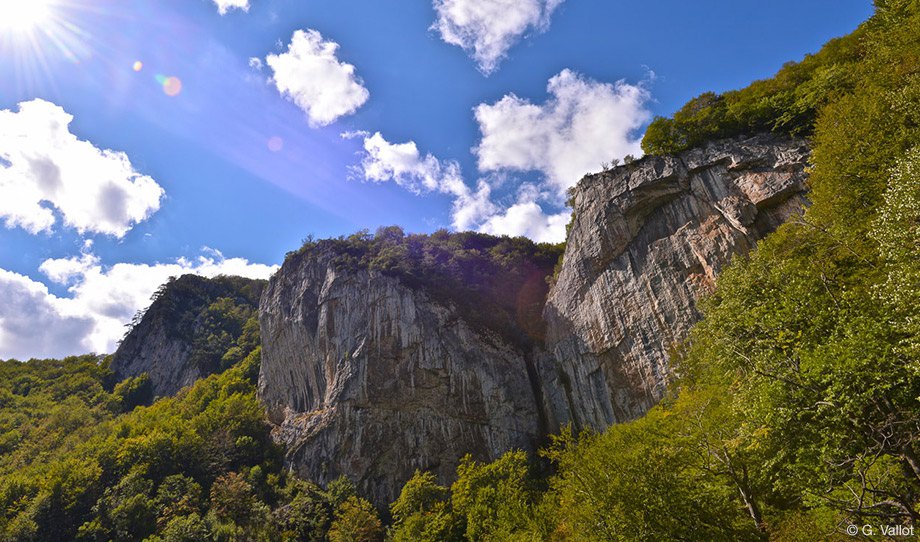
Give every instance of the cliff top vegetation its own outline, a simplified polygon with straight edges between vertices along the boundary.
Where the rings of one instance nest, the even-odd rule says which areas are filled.
[[[542,310],[548,290],[548,281],[561,257],[565,245],[557,244],[535,243],[524,237],[499,237],[473,232],[452,233],[443,229],[430,234],[406,234],[398,225],[378,229],[375,234],[363,231],[347,237],[324,240],[308,239],[299,250],[288,255],[287,263],[306,255],[330,257],[338,266],[375,271],[398,278],[411,287],[422,289],[435,300],[455,304],[471,324],[483,326],[521,344],[543,338]]]

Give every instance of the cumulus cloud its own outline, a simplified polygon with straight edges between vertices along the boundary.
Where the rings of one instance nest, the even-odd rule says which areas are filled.
[[[46,286],[21,275],[0,268],[0,298],[4,299],[0,306],[0,359],[28,359],[32,357],[61,357],[90,349],[84,346],[84,341],[93,331],[95,323],[92,317],[67,314],[67,302],[51,295]]]
[[[641,156],[639,128],[651,117],[646,105],[650,97],[643,85],[631,85],[621,81],[613,84],[594,81],[566,69],[548,81],[549,100],[542,104],[535,104],[511,94],[492,104],[481,104],[474,109],[482,139],[473,150],[482,176],[473,188],[465,182],[459,164],[422,153],[414,142],[390,143],[381,134],[353,133],[345,137],[363,137],[363,158],[358,171],[365,180],[376,182],[393,182],[417,194],[435,192],[453,196],[452,225],[457,230],[476,230],[497,235],[524,236],[539,242],[562,242],[565,238],[565,227],[570,219],[570,211],[564,208],[565,191],[587,174],[599,170],[602,163],[630,154]],[[518,173],[537,172],[539,180],[514,178]],[[517,197],[507,199],[508,184]]]
[[[294,103],[306,113],[310,125],[316,127],[328,125],[343,116],[352,114],[368,100],[370,94],[356,74],[354,66],[340,61],[336,55],[339,46],[336,42],[325,40],[321,34],[314,30],[296,30],[293,35],[287,51],[279,54],[269,54],[264,61],[273,71],[272,81],[282,95]]]
[[[46,260],[40,268],[50,281],[67,287],[68,296],[59,297],[49,292],[46,286],[27,277],[0,269],[0,296],[4,301],[0,306],[0,358],[58,357],[89,352],[111,353],[125,332],[125,326],[138,311],[147,307],[154,292],[171,277],[192,274],[210,277],[221,275],[235,275],[253,278],[268,278],[278,267],[251,263],[243,258],[226,258],[217,250],[205,249],[202,255],[193,260],[182,258],[172,263],[142,264],[120,263],[105,267],[96,256],[87,252],[78,257]]]
[[[549,27],[551,15],[564,0],[434,0],[434,7],[438,18],[431,28],[438,31],[444,42],[462,47],[478,64],[480,71],[487,75],[494,71],[509,49],[530,31],[543,32]]]
[[[247,12],[250,6],[248,0],[213,0],[217,7],[220,14],[224,15],[232,9],[238,9]]]
[[[60,213],[66,226],[72,227],[82,234],[87,232],[106,234],[121,238],[136,224],[145,220],[158,210],[164,191],[153,179],[136,171],[125,153],[95,147],[92,143],[78,139],[68,128],[74,118],[61,107],[46,101],[37,99],[19,104],[19,111],[0,110],[0,216],[8,228],[20,227],[34,234],[51,231],[56,221],[55,209]]]
[[[641,156],[640,135],[635,132],[651,117],[646,105],[649,98],[647,90],[640,85],[631,85],[621,81],[613,84],[594,81],[569,70],[564,70],[548,81],[549,100],[539,106],[510,93],[494,104],[481,104],[474,109],[481,134],[481,141],[474,151],[481,171],[538,171],[544,174],[547,181],[560,195],[587,173],[599,170],[601,163],[630,154]]]
[[[364,133],[344,134],[345,137],[363,137],[364,156],[357,172],[365,180],[375,182],[393,182],[417,194],[436,192],[449,195],[454,198],[452,217],[453,226],[459,230],[468,230],[496,211],[489,198],[491,186],[481,180],[474,191],[464,182],[459,164],[454,161],[441,160],[430,154],[422,155],[415,142],[393,143],[387,141],[379,132],[372,135]]]
[[[522,185],[516,203],[505,209],[492,215],[479,227],[479,231],[496,235],[525,236],[536,242],[558,243],[565,240],[566,233],[565,228],[571,217],[570,211],[547,214],[538,201],[546,198],[534,185]]]
[[[448,192],[458,183],[462,183],[459,164],[453,161],[442,161],[430,154],[422,156],[415,142],[411,141],[404,143],[390,143],[378,132],[372,135],[364,135],[364,148],[366,153],[361,166],[366,179],[375,182],[392,181],[416,193],[443,189]]]
[[[473,189],[464,181],[459,164],[454,161],[442,160],[429,153],[422,155],[415,142],[390,143],[379,132],[374,134],[360,133],[342,134],[346,138],[363,137],[363,159],[356,171],[363,180],[374,182],[393,182],[416,194],[441,193],[453,198],[451,218],[453,228],[458,231],[475,230],[496,235],[525,236],[539,242],[559,242],[564,240],[565,228],[570,216],[568,212],[546,215],[538,201],[552,198],[532,184],[519,186],[517,202],[506,209],[493,201],[493,189],[508,180],[495,176],[479,179]]]

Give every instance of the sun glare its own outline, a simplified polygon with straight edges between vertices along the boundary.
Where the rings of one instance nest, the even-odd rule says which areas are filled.
[[[0,30],[16,32],[28,33],[40,26],[52,16],[52,0],[0,0]]]
[[[30,86],[38,84],[40,80],[50,81],[54,79],[54,61],[60,59],[78,63],[91,56],[89,45],[91,36],[82,26],[79,16],[88,4],[98,0],[0,0],[0,52],[5,70],[0,70],[6,76],[11,66],[13,76],[21,85]]]

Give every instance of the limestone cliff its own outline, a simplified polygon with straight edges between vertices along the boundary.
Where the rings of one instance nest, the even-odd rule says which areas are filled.
[[[276,438],[287,446],[287,461],[303,476],[323,484],[343,473],[355,480],[361,493],[381,506],[393,501],[415,469],[434,470],[444,482],[453,474],[460,458],[467,454],[484,461],[513,448],[532,449],[544,433],[544,405],[534,386],[534,351],[525,343],[473,324],[454,303],[434,298],[423,289],[409,286],[404,279],[343,264],[333,252],[316,249],[288,259],[267,287],[260,304],[263,352],[259,384],[260,394],[276,427]]]
[[[126,336],[113,356],[111,366],[118,380],[148,373],[155,396],[170,396],[199,379],[222,369],[222,356],[243,336],[246,319],[257,311],[259,297],[265,282],[237,277],[220,277],[209,279],[193,275],[186,275],[169,281],[158,290],[151,305]],[[258,340],[257,330],[253,330],[254,340]]]
[[[547,327],[547,347],[554,359],[559,385],[553,387],[560,421],[599,428],[642,415],[661,398],[668,376],[668,350],[682,340],[699,317],[696,300],[711,289],[718,274],[734,255],[750,252],[756,242],[803,209],[808,149],[804,141],[768,135],[712,142],[675,156],[650,157],[583,179],[573,192],[574,220],[567,242],[563,266],[543,312]]]
[[[279,440],[287,446],[287,462],[304,476],[322,483],[344,473],[356,481],[361,492],[382,505],[392,501],[415,469],[434,470],[443,483],[450,479],[459,458],[468,453],[479,459],[491,459],[513,448],[533,449],[546,434],[569,422],[599,429],[640,415],[659,401],[668,378],[667,354],[699,317],[695,304],[732,256],[750,251],[760,239],[803,208],[808,149],[803,141],[767,136],[719,141],[675,156],[650,157],[583,179],[573,192],[574,218],[561,269],[544,305],[541,329],[522,342],[507,330],[523,327],[487,303],[469,310],[472,297],[454,288],[452,295],[431,295],[448,288],[420,288],[408,280],[354,264],[352,256],[315,248],[290,256],[263,293],[260,310],[263,351],[259,388]],[[377,256],[399,261],[401,253],[394,248]]]

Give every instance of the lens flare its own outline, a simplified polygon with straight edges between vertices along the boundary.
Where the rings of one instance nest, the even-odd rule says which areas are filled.
[[[162,86],[163,91],[167,96],[174,97],[179,95],[182,91],[183,86],[182,82],[179,78],[174,76],[156,75],[155,78],[158,83]]]
[[[282,138],[277,136],[274,136],[269,139],[267,143],[268,149],[272,152],[280,152],[284,147],[284,142]]]

